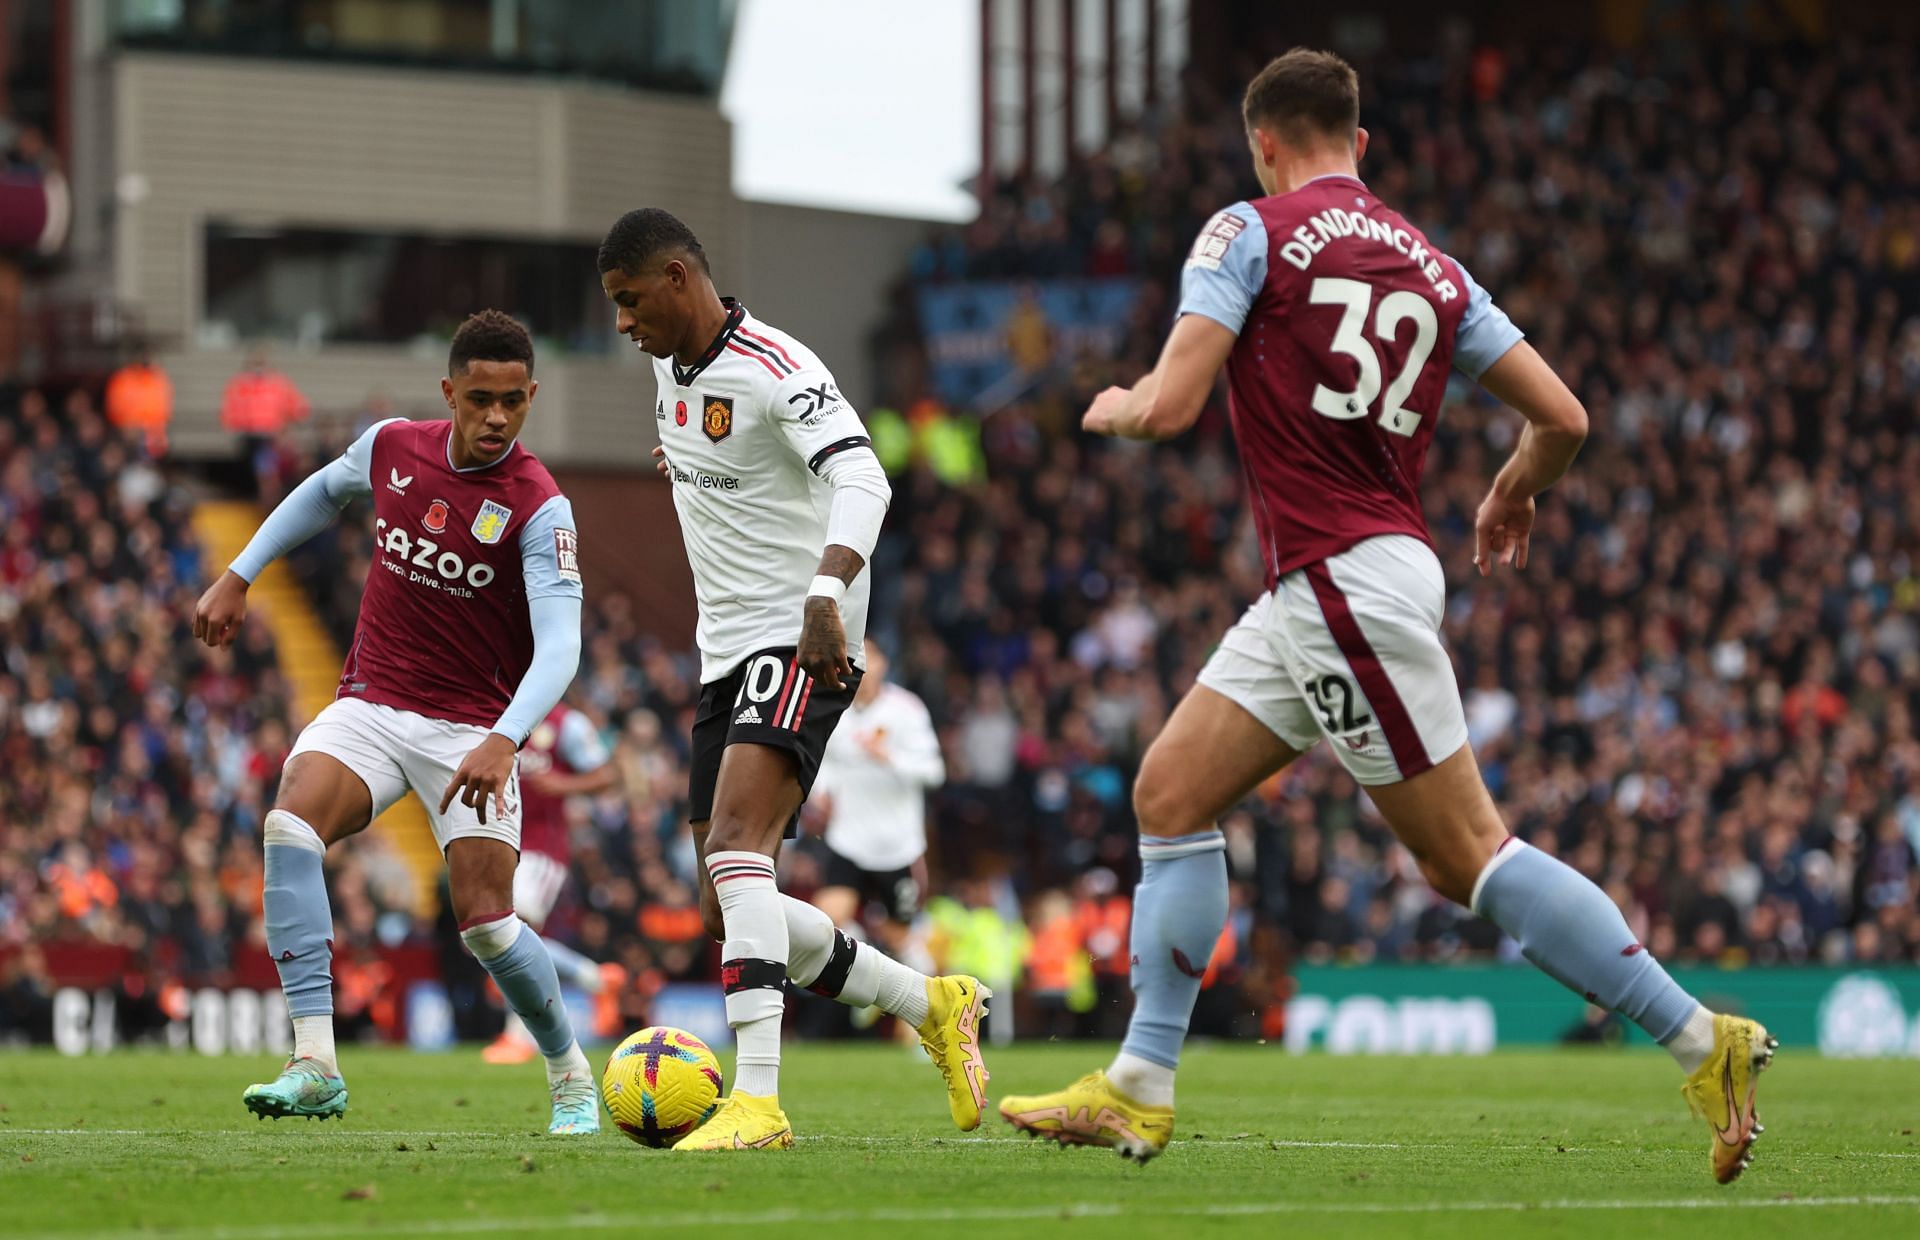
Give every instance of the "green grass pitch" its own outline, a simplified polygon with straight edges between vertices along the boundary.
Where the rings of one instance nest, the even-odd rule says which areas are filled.
[[[1711,1183],[1704,1128],[1685,1112],[1673,1067],[1656,1052],[1510,1052],[1479,1059],[1290,1057],[1271,1047],[1191,1047],[1183,1070],[1176,1144],[1145,1169],[1102,1151],[1029,1143],[992,1116],[976,1135],[951,1130],[936,1072],[902,1048],[800,1044],[785,1053],[783,1100],[800,1140],[793,1152],[702,1156],[643,1150],[610,1128],[594,1139],[545,1137],[547,1105],[538,1067],[487,1068],[470,1047],[439,1055],[345,1047],[352,1111],[343,1123],[257,1121],[240,1107],[241,1088],[274,1072],[274,1060],[132,1053],[81,1059],[0,1051],[0,1237],[187,1236],[224,1240],[316,1240],[321,1237],[644,1236],[976,1237],[1161,1235],[1170,1227],[1193,1236],[1715,1236],[1920,1235],[1920,1062],[1836,1062],[1785,1052],[1763,1079],[1760,1110],[1768,1126],[1753,1169],[1731,1189]],[[1106,1059],[1110,1047],[1032,1046],[992,1054],[994,1093],[1050,1089]]]

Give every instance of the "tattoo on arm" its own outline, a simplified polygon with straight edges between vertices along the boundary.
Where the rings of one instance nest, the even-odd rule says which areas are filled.
[[[850,585],[865,564],[863,558],[850,548],[837,544],[830,544],[825,548],[817,571],[818,575],[837,577]]]

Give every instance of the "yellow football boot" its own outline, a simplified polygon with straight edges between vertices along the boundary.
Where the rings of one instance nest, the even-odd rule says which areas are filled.
[[[1173,1134],[1173,1110],[1147,1106],[1123,1094],[1109,1081],[1104,1072],[1094,1071],[1060,1092],[1034,1096],[1008,1096],[998,1106],[1003,1119],[1030,1136],[1051,1139],[1062,1145],[1093,1145],[1116,1149],[1124,1157],[1143,1163],[1164,1151]]]
[[[1694,1114],[1706,1120],[1712,1130],[1711,1165],[1715,1179],[1724,1185],[1736,1179],[1751,1163],[1750,1146],[1764,1130],[1758,1119],[1755,1103],[1758,1074],[1770,1065],[1777,1042],[1762,1025],[1752,1020],[1724,1014],[1713,1015],[1715,1045],[1711,1056],[1682,1084],[1682,1092]]]
[[[978,1128],[986,1101],[986,1089],[990,1076],[982,1057],[979,1038],[981,1019],[988,1013],[983,1001],[992,997],[992,991],[970,976],[929,977],[926,984],[930,1016],[918,1028],[921,1045],[945,1079],[953,1123],[963,1132]]]
[[[791,1148],[794,1142],[791,1126],[775,1097],[758,1097],[735,1092],[725,1098],[707,1121],[671,1147],[676,1151],[729,1151]]]

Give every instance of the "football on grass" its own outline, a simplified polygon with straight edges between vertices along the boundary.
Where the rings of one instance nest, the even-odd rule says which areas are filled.
[[[718,1058],[704,1042],[685,1030],[669,1027],[648,1027],[629,1036],[612,1053],[602,1077],[602,1091],[606,1109],[621,1131],[638,1143],[653,1148],[669,1148],[704,1122],[716,1109],[723,1084]]]

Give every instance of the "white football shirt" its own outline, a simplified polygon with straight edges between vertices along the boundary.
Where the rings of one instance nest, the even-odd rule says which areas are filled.
[[[826,747],[813,791],[831,796],[825,840],[829,847],[862,869],[882,873],[909,867],[926,852],[925,793],[945,781],[945,764],[927,706],[909,690],[888,683],[868,705],[852,704],[843,714]]]
[[[735,299],[725,298],[727,323],[696,364],[682,368],[674,358],[653,359],[659,386],[656,419],[695,585],[703,684],[724,678],[749,654],[771,647],[796,645],[801,631],[804,600],[824,548],[833,488],[817,472],[832,455],[849,448],[871,446],[865,427],[817,356],[793,337],[754,318]],[[850,656],[858,663],[871,595],[871,573],[864,569],[849,587],[840,609]]]

